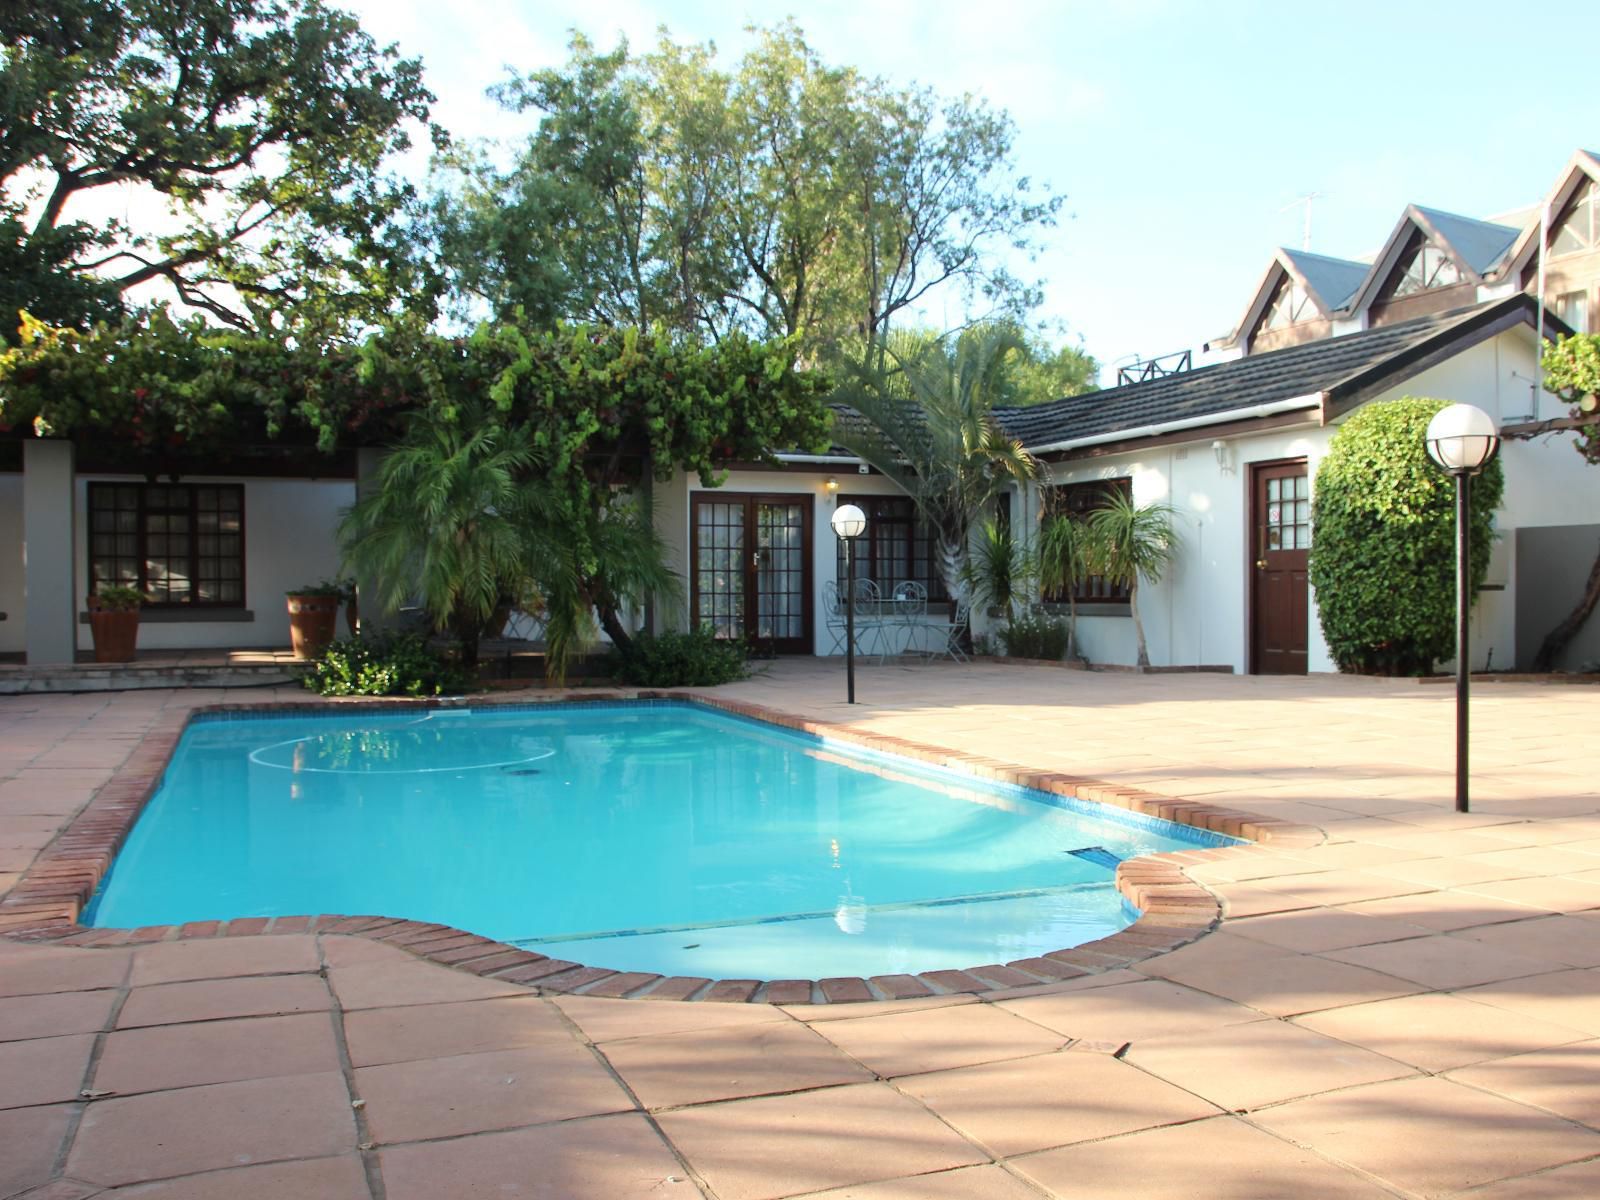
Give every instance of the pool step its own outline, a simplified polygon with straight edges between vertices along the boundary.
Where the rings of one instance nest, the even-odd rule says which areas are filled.
[[[1099,866],[1115,871],[1118,866],[1125,859],[1099,845],[1070,850],[1067,853]]]

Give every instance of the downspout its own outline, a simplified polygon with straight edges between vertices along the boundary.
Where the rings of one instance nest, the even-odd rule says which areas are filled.
[[[1539,420],[1540,397],[1544,390],[1544,374],[1543,370],[1546,275],[1546,249],[1548,238],[1550,199],[1547,195],[1541,205],[1537,273],[1537,313],[1536,362],[1537,384],[1533,392],[1533,421]]]

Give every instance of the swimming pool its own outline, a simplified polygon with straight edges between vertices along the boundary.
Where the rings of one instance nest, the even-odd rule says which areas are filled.
[[[351,709],[283,714],[202,714],[191,725],[84,918],[86,925],[125,927],[251,916],[376,913],[444,924],[558,957],[621,970],[718,977],[792,978],[909,973],[1013,960],[1105,937],[1138,916],[1113,886],[1117,860],[1160,851],[1232,844],[1227,836],[962,775],[681,702],[649,701],[395,711]]]

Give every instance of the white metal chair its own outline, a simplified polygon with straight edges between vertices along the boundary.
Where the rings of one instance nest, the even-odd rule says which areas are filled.
[[[884,601],[876,583],[869,579],[857,579],[855,583],[855,592],[852,598],[852,605],[854,609],[857,640],[857,652],[868,657],[876,655],[880,662],[884,660],[886,653]]]
[[[945,656],[963,664],[969,661],[961,643],[970,623],[970,601],[963,599],[957,602],[953,619],[947,622],[930,623],[927,627],[934,632],[933,637],[936,644],[930,651],[928,657],[929,662]]]
[[[829,654],[838,654],[844,650],[847,636],[847,619],[837,581],[831,579],[824,582],[824,602],[825,626],[832,639]]]
[[[928,603],[926,587],[917,581],[905,581],[896,586],[893,593],[893,614],[896,622],[904,632],[904,639],[899,652],[903,654],[916,652],[925,653],[918,645],[927,626],[926,620]]]

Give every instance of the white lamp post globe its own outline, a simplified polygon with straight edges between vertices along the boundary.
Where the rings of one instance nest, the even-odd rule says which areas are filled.
[[[1487,465],[1497,449],[1499,438],[1493,419],[1484,411],[1474,406],[1463,404],[1452,404],[1436,414],[1428,425],[1425,437],[1428,454],[1440,467],[1453,474],[1474,474]]]
[[[866,529],[866,518],[862,509],[853,504],[846,504],[838,507],[832,515],[830,523],[837,536],[847,539],[858,538]]]

